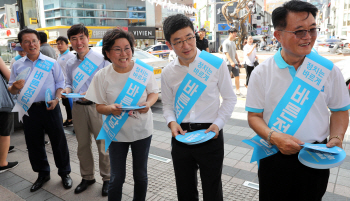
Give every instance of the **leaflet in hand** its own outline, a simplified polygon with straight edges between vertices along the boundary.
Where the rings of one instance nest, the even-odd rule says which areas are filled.
[[[306,166],[317,169],[327,169],[331,168],[336,167],[342,164],[346,156],[346,154],[344,150],[338,147],[338,148],[342,150],[337,154],[335,154],[324,152],[320,152],[322,151],[307,148],[303,148],[299,153],[298,158],[300,162]]]
[[[184,135],[178,135],[174,138],[177,138],[175,139],[186,144],[191,145],[202,143],[211,139],[215,136],[215,132],[209,131],[211,132],[205,133],[206,129],[201,129],[203,130],[192,131],[194,132],[189,132]]]
[[[16,80],[17,81],[22,79],[26,80],[30,73],[31,69],[32,68],[28,67],[27,68],[17,75]]]
[[[121,109],[124,110],[135,110],[144,108],[147,106],[140,106],[137,105],[133,106],[122,106]]]
[[[73,93],[65,94],[67,93],[62,93],[62,95],[66,96],[68,98],[84,98],[85,96],[86,95],[82,95],[78,93]]]
[[[47,88],[46,92],[45,93],[45,102],[48,109],[50,106],[50,104],[48,102],[52,100],[52,94],[50,88]]]
[[[299,146],[303,146],[303,147],[308,149],[317,150],[323,152],[335,154],[338,154],[343,151],[340,147],[335,146],[331,148],[329,148],[325,145],[327,144],[317,144],[305,143],[302,145]]]

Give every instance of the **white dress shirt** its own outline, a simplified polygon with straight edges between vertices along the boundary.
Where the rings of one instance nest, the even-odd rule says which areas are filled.
[[[207,87],[194,105],[184,119],[182,123],[212,123],[217,125],[221,131],[226,121],[230,118],[237,100],[237,98],[233,90],[232,83],[227,67],[226,62],[223,62],[210,82]],[[172,121],[176,121],[174,106],[176,92],[188,72],[189,68],[180,64],[177,56],[174,61],[170,62],[163,70],[161,77],[161,89],[163,108],[163,115],[168,125]],[[196,58],[193,62],[199,59],[200,52],[197,48]],[[220,106],[220,94],[222,98],[222,102]]]

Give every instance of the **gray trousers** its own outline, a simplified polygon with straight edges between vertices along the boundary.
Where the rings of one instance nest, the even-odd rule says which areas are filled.
[[[93,152],[91,144],[92,142],[91,134],[93,134],[95,140],[98,148],[99,160],[99,164],[100,174],[103,181],[108,181],[110,178],[110,168],[109,153],[105,151],[105,142],[102,140],[96,140],[97,137],[101,129],[103,123],[102,120],[102,115],[97,112],[96,108],[96,104],[88,105],[80,105],[74,102],[72,112],[74,129],[78,143],[77,155],[79,159],[80,163],[80,170],[82,178],[86,180],[93,180],[95,171],[94,165]]]

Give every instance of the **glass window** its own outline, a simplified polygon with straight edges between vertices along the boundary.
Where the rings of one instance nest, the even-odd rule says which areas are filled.
[[[77,16],[80,17],[84,17],[84,12],[86,11],[82,10],[77,10]]]
[[[162,45],[162,49],[165,50],[169,50],[169,47],[166,45]]]
[[[346,26],[347,22],[347,14],[344,14],[343,19],[343,26]]]
[[[350,26],[350,13],[348,13],[347,26]]]
[[[55,17],[53,16],[55,16],[54,11],[46,11],[45,14],[45,18]]]
[[[86,13],[86,17],[95,17],[95,13],[96,12],[92,11],[87,10]]]
[[[56,26],[54,25],[55,23],[54,19],[49,19],[51,20],[46,20],[46,26]]]
[[[161,46],[154,46],[153,49],[153,51],[157,51],[161,50]]]

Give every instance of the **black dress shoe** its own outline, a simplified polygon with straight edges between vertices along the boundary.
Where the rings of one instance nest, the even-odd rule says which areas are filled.
[[[72,186],[73,182],[70,176],[70,175],[67,174],[62,176],[61,175],[63,187],[66,189],[70,189]]]
[[[103,183],[102,192],[102,196],[107,196],[108,195],[108,191],[109,181],[104,181]]]
[[[91,180],[88,180],[82,179],[81,183],[76,187],[75,192],[77,194],[82,192],[86,190],[88,186],[93,184],[97,181],[95,179]]]
[[[33,185],[30,190],[32,192],[34,192],[41,188],[43,185],[45,183],[50,180],[50,175],[46,176],[39,176],[38,178]]]

